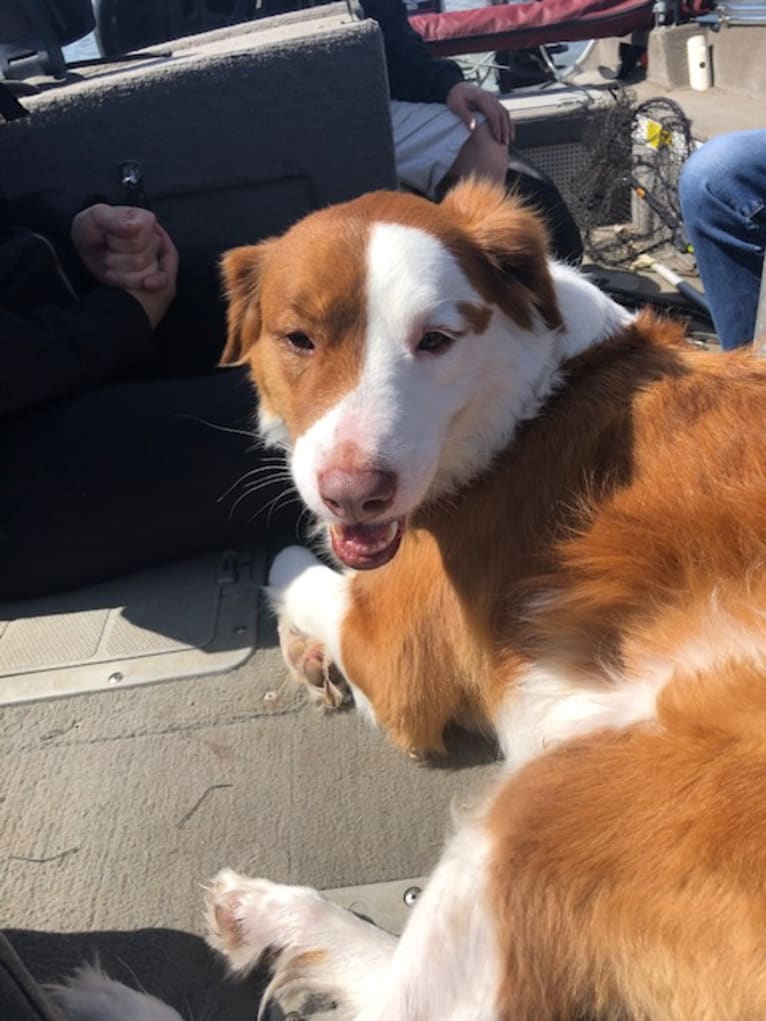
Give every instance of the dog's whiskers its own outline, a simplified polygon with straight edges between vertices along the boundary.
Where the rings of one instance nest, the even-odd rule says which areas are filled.
[[[203,425],[214,430],[230,434],[241,435],[254,440],[257,445],[262,446],[263,442],[255,429],[251,430],[246,430],[228,426],[224,426],[217,423],[211,422],[198,416],[183,412],[178,412],[174,417],[183,418]]]
[[[267,483],[263,483],[261,486],[257,486],[243,492],[235,499],[230,509],[230,520],[233,516],[237,507],[246,499],[262,488],[268,488]],[[270,503],[281,498],[285,495],[290,492],[289,487],[280,487],[280,491],[276,495]]]
[[[291,484],[292,476],[287,468],[261,465],[241,476],[218,497],[217,502],[221,502],[235,490],[249,479],[260,473],[267,477],[245,488],[245,493],[261,486],[271,483],[286,483]]]
[[[260,508],[249,518],[248,523],[254,522],[261,514],[266,513],[266,526],[268,527],[271,521],[272,516],[279,510],[284,510],[292,504],[299,503],[301,499],[297,493],[282,492],[266,504]]]

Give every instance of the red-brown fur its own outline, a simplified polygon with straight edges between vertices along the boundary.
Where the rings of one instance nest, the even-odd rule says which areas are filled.
[[[679,674],[659,698],[658,725],[636,725],[625,731],[607,731],[568,743],[536,761],[503,786],[493,803],[488,824],[494,841],[492,877],[505,973],[500,1016],[519,1021],[631,1018],[642,1021],[755,1021],[766,1016],[766,842],[766,734],[764,730],[764,672],[747,662],[730,661],[705,674]]]
[[[679,655],[701,636],[715,650],[717,625],[763,634],[766,597],[766,368],[747,353],[725,355],[697,352],[684,343],[678,327],[645,313],[618,337],[573,359],[566,368],[567,385],[518,436],[492,469],[457,496],[415,512],[396,558],[376,571],[356,575],[343,632],[344,665],[396,743],[407,750],[442,751],[444,727],[453,719],[490,724],[522,667],[541,660],[575,678],[602,678],[604,687],[656,657],[676,660],[674,678],[660,694],[657,721],[578,737],[532,762],[501,786],[486,822],[493,841],[492,885],[506,979],[500,994],[501,1016],[518,1021],[599,1017],[695,1021],[766,1018],[766,668],[724,647],[720,662],[687,672]],[[501,290],[500,275],[527,244],[521,288],[557,322],[555,300],[528,227],[514,208],[493,209],[483,226],[468,189],[444,212],[413,206],[412,218],[444,237],[451,216],[452,242],[490,302]],[[250,357],[260,390],[297,435],[334,387],[327,365],[309,394],[301,393],[300,370],[284,370],[262,353],[246,296],[237,283],[235,256],[227,264],[233,303],[233,345]],[[491,283],[483,245],[497,250],[500,236],[509,253]],[[353,357],[346,352],[337,371],[343,386],[353,374]],[[543,591],[545,604],[530,610],[530,598]],[[274,290],[261,301],[279,302]]]

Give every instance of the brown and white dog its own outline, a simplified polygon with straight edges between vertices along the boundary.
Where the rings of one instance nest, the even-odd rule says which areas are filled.
[[[345,675],[359,707],[409,753],[439,753],[450,721],[494,731],[508,766],[502,782],[452,839],[399,941],[305,890],[221,872],[209,896],[210,937],[237,970],[250,968],[268,948],[276,964],[272,990],[303,985],[331,994],[357,1021],[536,1021],[583,1018],[712,1021],[766,1019],[766,367],[745,353],[724,356],[692,350],[672,323],[626,313],[573,270],[547,261],[544,232],[536,217],[486,184],[458,185],[440,206],[400,193],[378,193],[310,215],[281,238],[228,253],[223,264],[230,297],[228,361],[249,361],[259,393],[261,433],[288,451],[294,481],[305,503],[328,526],[333,553],[350,571],[333,572],[304,549],[288,548],[275,561],[269,582],[290,667],[311,682],[323,673],[331,701],[330,661]]]

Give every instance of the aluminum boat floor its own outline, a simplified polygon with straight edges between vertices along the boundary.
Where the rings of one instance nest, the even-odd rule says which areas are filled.
[[[259,583],[264,575],[263,555],[230,552],[172,564],[78,591],[50,597],[0,604],[0,704],[148,682],[218,672],[238,666],[253,652],[257,641],[256,625]]]
[[[328,714],[307,703],[300,689],[286,679],[270,615],[257,601],[265,561],[242,556],[237,613],[224,608],[237,585],[223,580],[215,558],[142,573],[129,580],[130,598],[114,599],[117,586],[99,586],[80,594],[18,607],[2,619],[22,620],[36,638],[25,647],[7,623],[0,644],[0,688],[16,689],[25,677],[23,698],[33,698],[37,675],[54,672],[70,678],[56,690],[76,691],[78,673],[87,693],[54,698],[47,679],[36,693],[46,698],[0,706],[0,926],[65,931],[161,926],[200,931],[202,886],[222,865],[281,881],[313,885],[396,929],[406,915],[402,893],[434,865],[450,827],[450,807],[473,803],[495,769],[493,752],[480,742],[458,741],[452,760],[440,766],[419,765],[401,754],[352,712]],[[158,684],[124,685],[168,676],[176,668],[183,677]],[[100,622],[87,624],[87,642],[78,629],[95,612]],[[114,672],[124,673],[124,681],[108,683]]]

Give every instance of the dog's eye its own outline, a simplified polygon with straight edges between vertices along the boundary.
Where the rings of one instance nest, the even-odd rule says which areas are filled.
[[[300,331],[294,331],[285,335],[285,339],[288,345],[295,351],[302,354],[310,353],[314,351],[315,347],[313,341],[304,333]]]
[[[429,331],[423,335],[417,346],[417,351],[432,354],[440,354],[446,351],[454,342],[454,338],[440,331]]]

